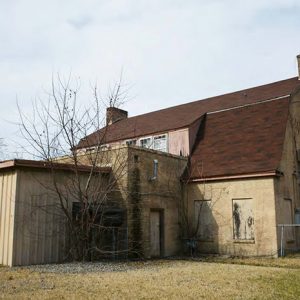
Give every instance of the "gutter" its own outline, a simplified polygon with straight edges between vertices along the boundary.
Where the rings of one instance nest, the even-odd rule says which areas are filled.
[[[267,177],[282,176],[282,174],[276,170],[277,171],[272,171],[257,173],[244,174],[236,175],[230,175],[218,176],[205,178],[201,178],[189,179],[185,181],[187,182],[205,182],[209,181],[226,180],[233,179],[252,178]]]

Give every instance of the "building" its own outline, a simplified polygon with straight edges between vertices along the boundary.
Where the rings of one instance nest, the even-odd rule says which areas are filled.
[[[125,212],[125,220],[121,227],[126,229],[126,247],[131,249],[131,243],[139,243],[140,254],[145,257],[169,256],[178,254],[190,247],[202,253],[212,253],[242,256],[277,256],[281,246],[281,234],[278,224],[295,224],[300,214],[300,189],[299,184],[300,154],[300,71],[299,76],[285,80],[232,93],[189,103],[129,118],[126,111],[112,107],[107,109],[107,126],[81,140],[77,149],[83,158],[100,146],[104,153],[110,153],[110,161],[114,161],[115,153],[120,153],[124,161],[125,175],[118,180],[118,195],[113,195]],[[57,237],[45,234],[43,230],[38,234],[45,243],[35,242],[36,238],[27,230],[27,241],[22,241],[26,235],[23,231],[26,225],[22,203],[32,203],[48,193],[37,187],[34,193],[27,187],[36,186],[30,173],[39,171],[46,175],[39,176],[39,185],[47,180],[47,170],[42,163],[27,163],[23,160],[0,163],[1,184],[0,191],[1,212],[0,217],[0,264],[14,265],[62,261],[64,257],[53,250],[50,254],[48,245],[60,250]],[[300,232],[293,227],[285,229],[284,242],[285,249],[300,249]],[[36,249],[31,258],[17,259],[20,252],[25,253],[23,249]],[[64,229],[60,229],[61,240],[67,239],[69,233]],[[47,216],[43,215],[34,224],[45,223]],[[100,173],[108,171],[104,164],[99,166]],[[66,170],[60,172],[65,175],[71,169],[65,163]],[[114,174],[116,169],[111,166],[109,173]],[[22,231],[17,222],[23,222]],[[29,208],[26,215],[33,213]]]
[[[299,217],[300,205],[299,183],[300,137],[300,57],[298,55],[299,77],[292,78],[269,84],[185,104],[129,118],[125,112],[116,108],[109,108],[104,137],[101,130],[92,134],[80,142],[79,147],[86,149],[96,144],[98,139],[103,139],[107,146],[128,144],[188,157],[188,167],[182,179],[185,184],[184,206],[180,207],[181,214],[186,215],[180,222],[185,224],[181,238],[198,240],[198,251],[209,253],[217,253],[233,255],[277,255],[281,240],[278,224],[294,224]],[[299,249],[300,245],[298,228],[285,228],[284,248]]]

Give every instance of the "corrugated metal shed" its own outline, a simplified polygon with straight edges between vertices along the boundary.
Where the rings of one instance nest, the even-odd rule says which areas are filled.
[[[72,166],[69,164],[55,164],[51,166],[44,162],[24,160],[12,160],[10,161],[0,162],[0,264],[9,266],[53,263],[62,262],[67,258],[68,232],[67,227],[66,218],[61,208],[57,194],[53,192],[52,180],[51,173],[49,169],[54,167],[56,170],[57,181],[63,183],[72,177]],[[91,169],[87,166],[83,166],[79,172],[87,172]],[[110,172],[110,168],[98,168],[102,173],[106,173]],[[73,200],[69,198],[71,204]]]

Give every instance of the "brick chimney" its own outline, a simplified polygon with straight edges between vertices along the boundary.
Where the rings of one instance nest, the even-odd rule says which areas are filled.
[[[109,125],[110,125],[116,122],[127,118],[128,116],[128,112],[115,107],[109,107],[107,108],[106,117],[106,124]]]
[[[300,80],[300,54],[298,55],[297,55],[298,69],[298,80]]]

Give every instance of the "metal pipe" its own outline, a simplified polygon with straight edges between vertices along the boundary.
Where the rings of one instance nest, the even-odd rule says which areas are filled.
[[[284,255],[283,243],[284,231],[284,226],[281,226],[281,257],[285,256]]]

